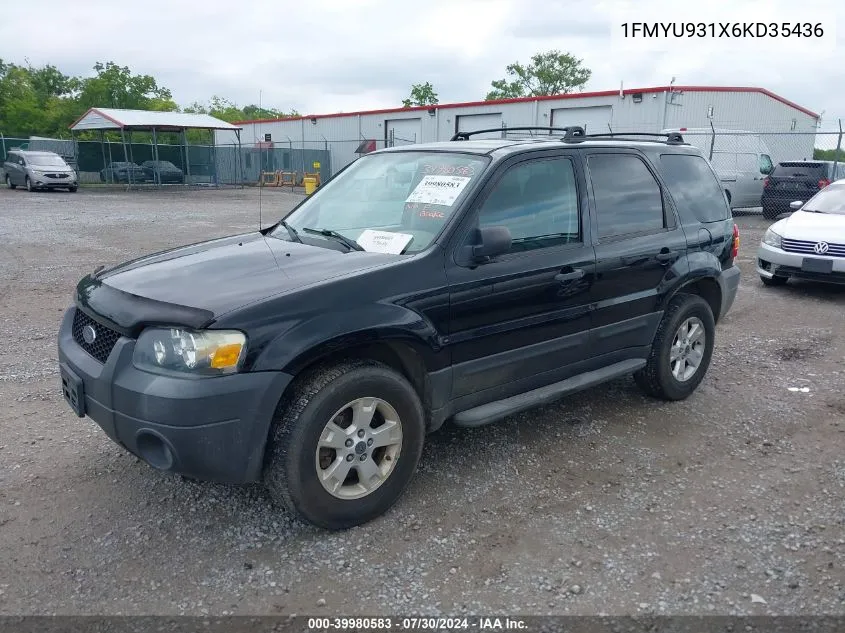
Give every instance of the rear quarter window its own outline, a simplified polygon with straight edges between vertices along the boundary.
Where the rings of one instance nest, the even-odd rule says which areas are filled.
[[[680,154],[665,154],[660,157],[663,177],[672,197],[676,204],[683,223],[699,222],[706,223],[722,221],[729,217],[729,210],[722,187],[705,159],[701,156]]]

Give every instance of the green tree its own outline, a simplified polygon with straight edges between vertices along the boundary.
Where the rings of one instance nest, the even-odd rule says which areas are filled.
[[[527,66],[517,62],[507,65],[506,70],[508,77],[492,81],[492,89],[486,96],[486,100],[534,96],[541,96],[572,93],[576,90],[581,91],[591,76],[591,70],[583,66],[583,60],[557,50],[534,54]]]
[[[30,70],[26,67],[11,64],[7,64],[0,60],[0,125],[0,129],[8,136],[22,136],[36,133],[45,128],[45,117],[40,105],[38,97]]]
[[[439,99],[437,94],[434,90],[433,85],[428,81],[423,84],[415,84],[411,86],[410,96],[402,101],[404,107],[435,105],[439,103]]]
[[[832,149],[824,150],[826,149],[814,148],[813,160],[823,160],[836,161],[845,163],[845,149],[840,149],[838,157],[837,156],[837,149]]]
[[[214,95],[208,105],[196,102],[185,107],[184,112],[207,114],[228,122],[258,119],[271,119],[298,116],[298,112],[294,110],[287,112],[274,108],[262,107],[252,104],[240,108],[233,101]]]
[[[178,106],[173,100],[169,89],[159,86],[155,78],[149,75],[134,75],[128,67],[118,65],[111,61],[104,63],[98,62],[93,66],[96,76],[80,79],[79,103],[83,110],[92,107],[107,107],[114,108],[171,111],[178,111]]]
[[[10,63],[0,59],[0,132],[9,137],[48,136],[68,138],[70,125],[90,107],[105,107],[165,111],[180,111],[169,89],[159,85],[153,76],[133,73],[130,68],[111,62],[97,62],[93,68],[95,76],[75,77],[66,75],[50,63],[38,68]],[[296,111],[286,112],[278,109],[248,105],[241,108],[231,100],[214,95],[208,104],[194,102],[184,108],[184,112],[207,113],[227,121],[263,118],[280,118],[297,115]],[[189,133],[189,139],[204,143],[208,142],[208,132]],[[179,136],[162,132],[158,136],[161,141],[173,137],[173,142],[179,142]],[[78,136],[82,140],[99,138],[98,133],[84,132]],[[136,133],[132,139],[146,142],[148,134]],[[106,136],[114,140],[119,139],[119,134],[107,131]]]

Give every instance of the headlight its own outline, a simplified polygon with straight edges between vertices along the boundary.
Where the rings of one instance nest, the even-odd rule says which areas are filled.
[[[213,376],[237,372],[244,360],[246,349],[246,336],[239,331],[219,330],[208,330],[200,331],[178,328],[150,328],[143,331],[135,346],[133,364],[140,369],[161,373],[178,372],[206,376]]]
[[[766,232],[763,238],[763,242],[768,245],[778,248],[782,248],[782,236],[769,228]]]

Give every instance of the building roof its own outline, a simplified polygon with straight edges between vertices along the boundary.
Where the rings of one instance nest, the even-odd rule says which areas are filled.
[[[434,110],[539,101],[575,99],[598,97],[616,96],[620,94],[619,90],[571,93],[545,96],[512,98],[496,100],[465,102],[425,106],[403,107],[341,113],[316,114],[265,119],[244,120],[234,122],[235,125],[301,120],[351,116]],[[798,111],[818,119],[818,114],[765,89],[757,87],[693,86],[659,86],[650,88],[626,89],[620,92],[625,95],[659,93],[671,91],[680,92],[707,92],[722,93],[745,92],[762,94]]]
[[[122,129],[167,130],[198,129],[236,130],[240,127],[206,114],[199,114],[157,111],[104,108],[91,108],[71,125],[70,129],[75,131],[92,130]]]

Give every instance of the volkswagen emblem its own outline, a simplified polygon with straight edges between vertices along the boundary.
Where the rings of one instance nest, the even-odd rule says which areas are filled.
[[[95,341],[97,337],[97,333],[95,328],[90,324],[83,327],[82,333],[82,337],[85,343],[91,346]]]
[[[822,255],[827,253],[829,249],[829,244],[826,242],[819,242],[814,245],[813,249],[816,254]]]

